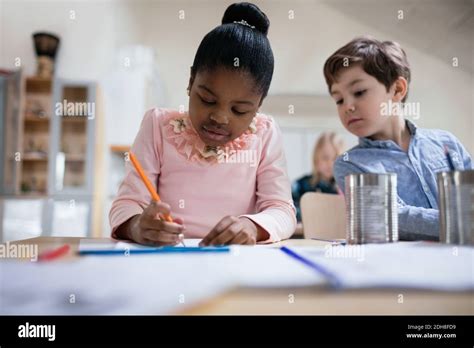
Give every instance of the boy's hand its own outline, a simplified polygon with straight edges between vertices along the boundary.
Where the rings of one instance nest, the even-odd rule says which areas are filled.
[[[141,244],[158,246],[171,245],[175,245],[181,242],[184,237],[183,233],[185,229],[182,220],[178,218],[174,219],[174,222],[170,222],[160,219],[160,215],[162,216],[170,214],[170,208],[168,204],[161,202],[152,201],[148,207],[143,212],[143,213],[132,218],[130,222],[129,237],[134,241]]]
[[[252,245],[256,244],[258,232],[258,228],[251,220],[244,217],[240,218],[233,216],[226,216],[220,221],[204,239],[200,242],[200,246],[214,245],[241,244]]]

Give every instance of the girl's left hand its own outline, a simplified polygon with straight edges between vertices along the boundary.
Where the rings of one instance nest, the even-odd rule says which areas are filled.
[[[233,216],[226,216],[220,221],[204,239],[200,242],[199,246],[215,245],[238,244],[252,245],[256,244],[258,231],[257,227],[251,220],[244,217],[240,218]]]

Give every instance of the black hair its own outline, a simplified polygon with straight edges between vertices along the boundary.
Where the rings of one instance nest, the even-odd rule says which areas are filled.
[[[211,31],[203,38],[196,53],[191,71],[191,77],[195,76],[197,72],[206,70],[210,71],[220,67],[231,69],[241,69],[253,77],[258,91],[263,95],[262,100],[267,95],[273,75],[274,65],[274,56],[267,35],[270,23],[266,15],[254,4],[244,2],[231,4],[226,10],[222,19],[222,24]],[[238,67],[236,64],[238,58]]]

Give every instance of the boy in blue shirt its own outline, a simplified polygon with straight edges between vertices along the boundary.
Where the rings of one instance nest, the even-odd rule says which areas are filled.
[[[344,176],[353,173],[396,173],[398,189],[399,235],[401,240],[439,240],[439,220],[436,173],[450,170],[445,152],[449,150],[456,170],[473,169],[470,155],[459,141],[447,131],[418,128],[414,123],[405,118],[407,114],[406,110],[411,110],[413,118],[419,117],[417,103],[406,103],[410,79],[410,69],[405,52],[397,43],[389,41],[382,42],[369,37],[361,37],[353,40],[338,50],[327,59],[324,66],[324,74],[331,96],[335,100],[340,119],[345,128],[359,138],[359,144],[338,158],[334,167],[336,182],[344,193]]]

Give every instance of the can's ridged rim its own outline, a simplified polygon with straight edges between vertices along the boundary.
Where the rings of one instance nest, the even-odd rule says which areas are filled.
[[[467,170],[459,171],[461,170],[457,170],[455,171],[451,171],[441,172],[437,173],[437,180],[445,180],[447,179],[452,180],[454,179],[455,184],[474,184],[474,170]]]

